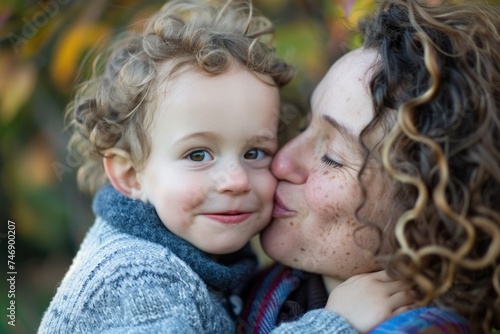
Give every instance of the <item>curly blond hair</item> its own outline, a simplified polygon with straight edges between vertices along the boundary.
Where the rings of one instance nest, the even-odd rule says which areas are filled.
[[[111,147],[118,147],[128,152],[137,167],[144,163],[150,152],[150,140],[147,130],[152,118],[149,106],[154,97],[153,88],[159,81],[170,78],[182,69],[195,69],[210,75],[216,75],[227,72],[232,66],[238,65],[252,72],[270,76],[277,87],[282,87],[292,79],[292,68],[276,56],[273,46],[273,25],[268,19],[255,13],[251,1],[207,1],[203,2],[191,0],[175,1],[167,2],[158,13],[146,21],[142,33],[129,33],[122,35],[118,42],[102,52],[99,59],[105,59],[101,70],[95,65],[93,76],[79,85],[74,98],[67,108],[67,116],[75,130],[69,145],[84,159],[78,171],[78,186],[85,192],[93,193],[107,181],[102,162],[103,152]],[[174,63],[166,79],[160,69],[166,61]]]
[[[376,128],[383,127],[387,131],[380,151],[384,170],[399,184],[395,200],[402,205],[404,212],[389,228],[395,251],[384,264],[396,276],[413,282],[421,293],[421,304],[435,303],[450,308],[471,321],[471,331],[489,333],[492,327],[500,328],[500,40],[500,11],[498,6],[472,1],[430,3],[426,1],[382,0],[378,12],[359,23],[365,38],[364,47],[377,50],[380,59],[370,83],[375,113],[372,121],[361,134],[363,140]],[[366,156],[373,156],[366,138]],[[391,124],[391,120],[395,109],[398,118]]]

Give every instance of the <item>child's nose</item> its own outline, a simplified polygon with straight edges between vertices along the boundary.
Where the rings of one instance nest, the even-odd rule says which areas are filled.
[[[244,167],[236,163],[232,163],[229,167],[219,174],[220,177],[218,178],[217,187],[218,192],[223,193],[231,193],[238,194],[248,192],[250,189],[250,185],[248,173]]]

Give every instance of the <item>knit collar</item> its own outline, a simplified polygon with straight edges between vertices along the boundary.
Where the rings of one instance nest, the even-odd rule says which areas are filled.
[[[101,217],[113,226],[123,232],[161,245],[168,248],[177,256],[188,264],[202,279],[206,284],[223,291],[230,291],[239,287],[250,278],[256,267],[257,263],[256,258],[248,245],[241,250],[223,257],[227,260],[238,260],[226,266],[222,261],[218,262],[214,260],[206,253],[200,250],[168,230],[159,218],[154,207],[150,204],[128,198],[110,186],[105,186],[98,191],[93,200],[93,210],[96,215]]]

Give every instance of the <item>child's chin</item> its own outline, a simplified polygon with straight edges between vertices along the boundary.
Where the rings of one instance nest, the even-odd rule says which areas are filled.
[[[211,247],[204,250],[205,252],[215,256],[228,254],[233,253],[243,248],[245,244],[244,242],[243,244],[239,245],[229,245],[231,246],[224,245],[224,247]]]

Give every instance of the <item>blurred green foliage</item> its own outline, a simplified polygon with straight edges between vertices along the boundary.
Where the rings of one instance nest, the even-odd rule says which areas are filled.
[[[90,208],[91,198],[78,191],[75,180],[78,160],[65,150],[69,135],[64,129],[64,109],[71,96],[81,63],[90,48],[97,43],[107,43],[117,32],[136,27],[132,24],[154,13],[165,1],[151,0],[42,0],[34,1],[0,0],[0,208],[1,216],[0,245],[2,257],[0,263],[0,333],[34,333],[58,283],[68,268],[81,240],[94,218]],[[348,30],[366,10],[373,6],[373,0],[254,0],[255,6],[272,19],[276,26],[276,47],[281,56],[296,66],[297,76],[293,83],[284,90],[284,96],[304,108],[315,85],[333,61],[347,49],[361,42],[349,35]],[[16,223],[15,255],[16,283],[16,327],[7,325],[8,289],[5,276],[7,272],[6,234],[8,219]]]

